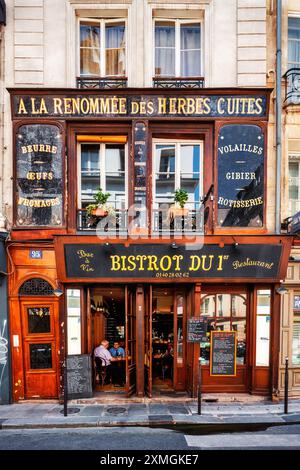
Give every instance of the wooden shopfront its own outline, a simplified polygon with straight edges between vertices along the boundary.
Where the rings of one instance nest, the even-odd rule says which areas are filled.
[[[208,392],[245,392],[271,395],[278,385],[279,297],[275,290],[285,276],[290,247],[290,238],[269,233],[266,226],[267,166],[267,127],[270,89],[176,90],[142,89],[107,90],[15,89],[11,93],[14,147],[14,225],[8,247],[12,272],[9,282],[14,399],[61,396],[63,392],[63,374],[66,355],[90,355],[103,338],[120,342],[126,353],[119,370],[124,376],[123,394],[139,396],[185,392],[196,396],[199,353],[201,358],[204,390]],[[215,377],[210,374],[210,334],[212,330],[237,331],[237,367],[235,377]],[[200,344],[187,342],[187,322],[191,317],[207,316],[208,326],[207,340]],[[88,209],[99,186],[109,195],[105,216],[90,216]],[[189,195],[183,212],[174,204],[174,193],[180,187]],[[94,393],[105,391],[99,384],[94,387]]]

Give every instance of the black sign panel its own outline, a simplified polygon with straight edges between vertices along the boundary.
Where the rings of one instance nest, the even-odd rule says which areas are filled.
[[[208,95],[197,93],[187,96],[183,95],[173,96],[140,95],[128,96],[114,94],[99,94],[77,94],[62,95],[58,94],[54,96],[50,95],[39,96],[29,95],[13,95],[13,117],[17,118],[42,117],[70,118],[75,117],[99,117],[107,118],[111,117],[126,118],[179,117],[201,117],[205,118],[244,117],[250,117],[259,118],[266,117],[267,105],[267,95]]]
[[[264,136],[260,127],[255,125],[241,124],[224,125],[220,130],[218,141],[218,224],[221,226],[254,227],[263,227],[264,191]]]
[[[211,331],[211,347],[210,370],[210,374],[217,376],[236,376],[236,331]]]
[[[60,130],[56,125],[35,124],[21,126],[16,137],[16,161],[17,183],[17,213],[16,222],[18,226],[58,226],[62,225],[63,210],[63,183],[62,136]]]
[[[116,244],[105,246],[98,244],[81,244],[65,244],[65,252],[66,274],[67,278],[80,278],[85,279],[104,278],[117,278],[128,279],[132,278],[167,279],[212,278],[252,278],[277,279],[282,247],[282,245],[241,245],[237,246],[229,245],[222,247],[218,245],[204,245],[201,249],[191,250],[181,246],[174,250],[170,245],[144,244],[138,244],[127,246]]]
[[[207,325],[207,318],[205,317],[201,317],[199,318],[189,318],[188,320],[187,331],[187,341],[190,342],[201,342],[206,341]]]
[[[86,354],[87,355],[71,355],[67,357],[67,381],[68,399],[89,398],[93,396],[92,385],[92,370],[91,359],[90,355]]]

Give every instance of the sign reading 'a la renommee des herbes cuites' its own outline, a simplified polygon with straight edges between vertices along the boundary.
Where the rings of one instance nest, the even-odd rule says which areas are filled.
[[[196,93],[190,96],[180,95],[176,96],[136,95],[132,96],[100,94],[77,94],[73,96],[67,96],[62,94],[33,96],[29,94],[13,95],[13,118],[44,117],[70,118],[75,117],[117,117],[122,118],[181,117],[202,117],[206,118],[243,117],[265,118],[267,111],[267,97],[263,95],[224,95],[220,94],[208,95]]]

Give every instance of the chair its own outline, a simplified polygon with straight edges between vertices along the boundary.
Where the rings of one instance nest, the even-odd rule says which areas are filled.
[[[100,382],[102,388],[105,383],[105,382],[107,375],[107,367],[102,365],[102,360],[98,357],[94,357],[94,382],[96,385],[96,377],[98,374]]]

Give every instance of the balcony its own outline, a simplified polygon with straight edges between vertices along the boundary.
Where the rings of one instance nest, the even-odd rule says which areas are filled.
[[[153,88],[169,88],[190,89],[188,88],[196,89],[204,87],[204,77],[182,77],[178,78],[170,77],[153,77]]]
[[[296,105],[300,104],[300,68],[291,68],[286,72],[284,76],[285,80],[286,91],[284,104],[287,106],[290,105]]]
[[[118,89],[127,87],[127,77],[77,77],[77,88],[84,89]]]
[[[115,211],[115,216],[105,218],[101,217],[89,217],[85,209],[79,209],[77,212],[77,230],[80,232],[96,232],[106,234],[111,236],[114,235],[118,236],[125,235],[130,232],[136,234],[145,234],[145,229],[139,229],[140,224],[137,211],[137,216],[133,217],[131,212],[130,216],[127,209],[120,209]],[[206,214],[202,210],[188,209],[186,215],[172,216],[166,210],[154,209],[152,212],[152,234],[159,235],[167,238],[176,234],[181,235],[195,234],[199,235],[203,234]]]

